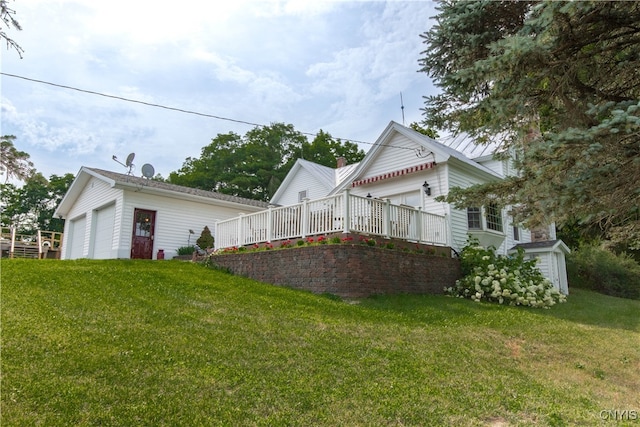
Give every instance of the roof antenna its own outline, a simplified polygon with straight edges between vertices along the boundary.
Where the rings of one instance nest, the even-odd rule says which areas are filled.
[[[403,127],[405,124],[404,107],[403,103],[402,92],[400,92],[401,105],[402,117],[402,121]]]

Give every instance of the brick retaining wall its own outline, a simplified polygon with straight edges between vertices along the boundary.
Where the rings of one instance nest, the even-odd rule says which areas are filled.
[[[212,256],[212,265],[227,269],[234,274],[243,276],[267,283],[311,291],[315,293],[330,293],[346,298],[358,298],[378,294],[410,293],[415,294],[442,294],[444,287],[453,286],[461,276],[459,260],[442,256],[412,253],[366,246],[345,244],[341,245],[325,245],[298,247],[289,249],[249,252]]]

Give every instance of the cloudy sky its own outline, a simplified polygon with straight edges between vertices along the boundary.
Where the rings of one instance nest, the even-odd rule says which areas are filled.
[[[216,135],[233,131],[243,136],[254,124],[287,123],[299,131],[312,134],[322,129],[337,138],[363,141],[361,148],[368,150],[391,119],[402,123],[400,92],[404,103],[405,124],[421,120],[422,97],[436,92],[426,74],[418,72],[420,52],[425,48],[419,35],[430,28],[435,4],[424,1],[251,1],[237,0],[220,2],[147,0],[8,0],[24,30],[8,32],[24,49],[23,57],[1,45],[2,72],[24,78],[1,75],[1,134],[16,136],[15,147],[30,154],[37,169],[45,175],[75,173],[83,166],[127,172],[111,158],[115,154],[123,163],[130,152],[135,152],[136,176],[144,163],[152,164],[163,177],[180,168],[186,157],[198,157],[201,151]],[[173,108],[167,109],[84,92],[88,91]],[[31,81],[37,80],[83,90],[76,90]]]

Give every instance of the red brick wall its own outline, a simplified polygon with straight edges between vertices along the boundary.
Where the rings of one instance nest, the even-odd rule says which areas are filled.
[[[459,260],[445,256],[411,253],[398,250],[392,250],[356,244],[343,244],[296,247],[288,249],[238,253],[212,256],[212,265],[227,269],[234,274],[251,278],[263,282],[311,291],[315,293],[330,293],[346,298],[355,298],[378,294],[408,293],[417,294],[431,293],[441,294],[444,287],[453,286],[461,276]]]

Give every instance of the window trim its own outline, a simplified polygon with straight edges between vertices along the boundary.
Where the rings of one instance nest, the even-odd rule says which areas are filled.
[[[477,207],[467,207],[467,226],[469,230],[482,230],[483,228],[482,213],[482,209]]]
[[[503,220],[502,215],[502,211],[496,203],[490,203],[485,209],[486,229],[498,232],[504,232]]]

